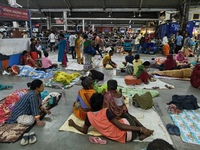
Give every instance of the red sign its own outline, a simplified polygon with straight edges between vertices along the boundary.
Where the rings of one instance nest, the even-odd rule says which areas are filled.
[[[1,5],[0,6],[0,18],[2,18],[14,20],[24,20],[28,21],[29,19],[29,15],[27,10],[20,9],[7,6]]]

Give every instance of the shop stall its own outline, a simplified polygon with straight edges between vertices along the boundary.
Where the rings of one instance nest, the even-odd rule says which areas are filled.
[[[15,64],[19,64],[22,51],[27,50],[29,50],[30,39],[28,38],[10,38],[6,39],[0,39],[0,68],[3,69],[4,69]],[[0,20],[13,21],[23,20],[24,21],[29,21],[29,15],[28,11],[23,9],[15,8],[8,6],[0,4],[0,12],[1,10],[0,16]]]

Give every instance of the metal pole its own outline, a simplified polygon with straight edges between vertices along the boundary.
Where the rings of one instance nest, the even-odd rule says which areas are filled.
[[[29,30],[30,38],[32,38],[32,25],[31,14],[30,10],[28,10],[29,18]]]

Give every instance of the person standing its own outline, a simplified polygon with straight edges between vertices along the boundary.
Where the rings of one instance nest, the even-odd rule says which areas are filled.
[[[66,46],[66,42],[65,37],[62,33],[61,35],[60,33],[59,38],[60,39],[58,44],[56,45],[58,48],[58,62],[62,62],[61,66],[62,65],[64,67],[68,66],[67,65],[67,58],[66,54],[67,56],[66,51],[67,53]]]
[[[87,53],[84,53],[84,68],[85,70],[89,70],[93,68],[92,63],[92,55]],[[92,41],[88,40],[88,38],[87,34],[84,34],[83,38],[84,40],[84,44],[83,42],[84,46],[84,50],[85,49],[90,46],[91,46],[91,42]]]
[[[94,33],[93,35],[95,46],[95,51],[96,49],[102,58],[103,58],[103,57],[99,49],[100,43],[100,37],[96,34],[98,33]]]
[[[140,41],[141,37],[139,33],[138,33],[135,40],[135,43],[137,54],[140,54]]]
[[[81,51],[82,40],[83,40],[80,33],[77,33],[77,37],[78,36],[75,41],[75,48],[77,56],[77,63],[79,64],[83,64],[82,52]]]
[[[76,37],[76,36],[72,33],[69,37],[69,44],[72,55],[72,59],[76,59],[75,43]]]
[[[169,54],[170,50],[170,48],[168,42],[167,34],[164,35],[166,36],[164,36],[162,41],[163,47],[163,55],[166,56]]]
[[[187,60],[188,58],[188,54],[189,56],[188,51],[189,53],[188,49],[190,44],[190,40],[189,33],[185,33],[185,37],[183,45],[184,48],[183,49],[184,54],[186,57]]]
[[[180,33],[179,31],[178,36],[176,36],[176,41],[175,39],[176,43],[175,53],[178,54],[178,51],[182,49],[182,45],[183,37],[181,34],[181,31]]]
[[[53,47],[55,44],[55,38],[56,40],[55,35],[52,30],[51,33],[48,38],[50,42],[50,50],[52,53],[53,49],[55,53],[55,48]]]

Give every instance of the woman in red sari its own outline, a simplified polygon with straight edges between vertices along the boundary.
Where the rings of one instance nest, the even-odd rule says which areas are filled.
[[[79,90],[78,93],[77,99],[74,103],[73,105],[73,109],[74,115],[78,118],[82,120],[85,120],[86,114],[89,111],[91,111],[90,101],[90,97],[95,93],[97,92],[93,89],[94,85],[94,82],[92,78],[87,76],[86,77],[82,77],[80,78],[82,81],[81,85],[83,86],[83,89]]]
[[[167,57],[167,58],[164,63],[164,66],[165,70],[172,70],[177,68],[177,64],[175,59],[173,59],[173,55],[171,54],[170,53]]]

